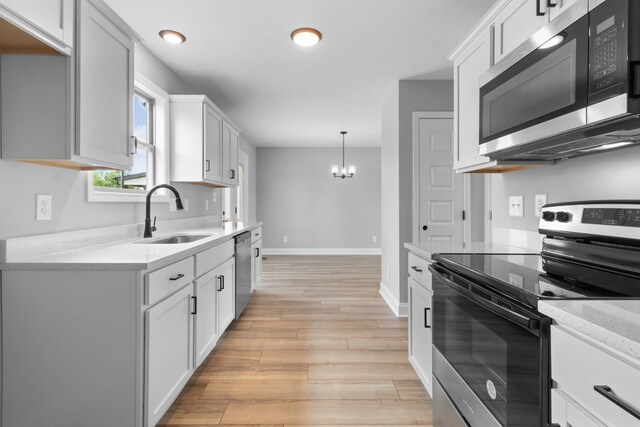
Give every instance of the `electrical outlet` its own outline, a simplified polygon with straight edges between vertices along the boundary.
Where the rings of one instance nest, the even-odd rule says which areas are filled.
[[[52,195],[36,194],[36,220],[52,220]]]
[[[205,210],[209,210],[209,200],[207,199],[205,199]]]
[[[288,238],[287,236],[283,236],[282,238],[282,242],[284,243],[288,243]]]
[[[217,193],[218,192],[214,191],[212,193],[212,200],[214,203],[217,202]]]
[[[523,289],[524,287],[524,280],[523,276],[517,275],[519,274],[509,273],[509,283],[513,286]]]
[[[536,218],[541,216],[542,207],[547,204],[547,195],[545,194],[539,194],[535,195],[535,214]]]
[[[524,196],[509,196],[509,216],[514,217],[524,217]]]
[[[377,241],[377,236],[372,236],[371,241],[372,243],[376,243]]]

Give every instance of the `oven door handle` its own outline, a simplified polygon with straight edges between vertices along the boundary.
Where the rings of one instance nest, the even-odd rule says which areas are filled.
[[[538,331],[540,328],[540,321],[537,319],[528,317],[508,309],[473,293],[445,277],[442,273],[441,268],[430,264],[429,269],[434,276],[436,278],[453,290],[458,293],[477,304],[490,311],[531,331]]]

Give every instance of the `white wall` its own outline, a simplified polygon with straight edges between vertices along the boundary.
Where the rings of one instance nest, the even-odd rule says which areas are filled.
[[[240,138],[240,142],[239,149],[247,155],[249,163],[248,169],[249,167],[248,175],[249,173],[248,192],[249,199],[248,214],[248,221],[255,222],[256,220],[257,198],[256,200],[257,182],[257,172],[256,174],[257,151],[255,145],[254,147],[241,133]]]
[[[265,224],[263,231],[263,245],[266,254],[271,249],[287,250],[292,249],[366,249],[370,251],[380,247],[380,169],[380,148],[346,148],[346,163],[356,165],[357,173],[353,179],[336,179],[330,173],[331,165],[341,163],[341,148],[274,148],[258,147],[257,152],[258,165],[257,182],[257,219]],[[282,236],[288,236],[288,243],[283,243]],[[376,236],[378,242],[372,243],[372,236]]]
[[[390,296],[400,305],[407,303],[407,252],[402,245],[412,240],[412,188],[413,172],[412,161],[413,143],[412,139],[414,111],[453,111],[453,82],[449,80],[438,81],[412,80],[402,80],[394,84],[383,103],[382,112],[382,221],[383,226],[382,257],[382,276],[381,292]]]
[[[492,179],[492,196],[493,226],[533,231],[537,231],[539,217],[534,217],[534,194],[548,194],[548,203],[572,201],[626,199],[640,199],[640,148],[632,148],[606,153],[602,153],[564,161],[552,166],[537,169],[494,175]],[[508,196],[524,195],[524,218],[508,217]]]
[[[87,201],[87,173],[52,167],[0,160],[0,220],[0,237],[11,237],[123,224],[142,223],[144,219],[144,203],[99,203]],[[189,94],[194,93],[181,78],[143,47],[138,45],[135,52],[135,63],[136,69],[170,94]],[[182,197],[189,200],[189,212],[169,212],[169,203],[155,203],[152,208],[152,215],[156,215],[159,219],[168,219],[215,214],[219,214],[220,207],[212,204],[207,212],[204,208],[206,199],[211,197],[214,189],[190,185],[178,184],[176,186]],[[53,195],[52,208],[53,219],[49,221],[35,221],[35,196],[39,193]],[[244,147],[251,145],[245,140]],[[218,205],[222,198],[218,196]]]

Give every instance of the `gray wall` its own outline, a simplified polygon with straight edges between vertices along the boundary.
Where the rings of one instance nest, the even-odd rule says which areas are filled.
[[[144,221],[144,203],[99,203],[87,201],[87,172],[81,172],[65,169],[0,160],[0,197],[3,209],[0,209],[0,237],[11,237],[123,224],[140,223]],[[177,75],[143,47],[136,46],[136,69],[170,94],[187,93],[194,93]],[[169,212],[169,203],[155,203],[151,214],[157,215],[158,219],[169,219],[214,214],[219,215],[221,196],[217,197],[217,205],[211,204],[209,211],[205,210],[205,199],[210,199],[214,190],[203,187],[176,184],[181,196],[189,200],[189,212]],[[49,221],[35,221],[35,197],[37,193],[52,194],[53,219]],[[245,140],[244,147],[249,143]]]
[[[240,138],[240,144],[239,149],[246,154],[247,154],[249,163],[249,171],[248,194],[249,198],[248,215],[248,221],[252,222],[256,222],[256,209],[257,201],[256,197],[257,185],[257,176],[256,172],[257,152],[255,145],[254,147],[241,133]]]
[[[346,163],[356,165],[357,173],[353,179],[336,179],[330,173],[330,166],[341,162],[341,148],[274,148],[258,147],[257,152],[257,221],[264,221],[263,236],[263,247],[274,249],[376,248],[380,247],[380,189],[381,181],[380,148],[346,148]],[[282,236],[288,236],[288,243],[283,243]],[[372,243],[371,236],[377,236],[377,243]]]
[[[493,225],[500,227],[536,231],[539,218],[534,216],[534,194],[548,194],[548,203],[583,200],[640,199],[640,148],[630,148],[607,153],[597,154],[561,162],[553,166],[530,170],[494,175],[492,179],[492,195]],[[524,195],[524,218],[519,218],[508,216],[508,196]]]
[[[382,223],[386,225],[383,230],[382,257],[382,282],[400,303],[407,303],[407,252],[402,245],[412,240],[412,182],[413,178],[412,155],[413,111],[453,111],[453,82],[449,80],[438,81],[410,80],[402,80],[395,84],[384,101],[382,109],[382,154],[383,158],[382,169]]]

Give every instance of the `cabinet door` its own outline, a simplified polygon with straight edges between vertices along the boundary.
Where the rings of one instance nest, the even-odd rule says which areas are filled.
[[[229,168],[230,178],[229,183],[234,186],[237,186],[239,182],[238,173],[238,157],[239,137],[239,133],[234,129],[230,127],[229,153]]]
[[[2,4],[31,24],[43,31],[44,35],[56,42],[69,47],[73,46],[73,20],[74,0],[3,0]]]
[[[479,89],[479,76],[492,66],[491,55],[492,50],[491,41],[491,29],[488,28],[472,42],[460,56],[454,62],[454,78],[455,82],[454,91],[455,114],[454,121],[454,168],[459,169],[489,162],[489,158],[478,155],[479,145],[479,110],[480,106]]]
[[[217,305],[216,301],[217,291],[217,281],[215,273],[212,271],[195,281],[196,313],[194,320],[194,333],[195,341],[194,346],[195,350],[194,355],[195,365],[196,369],[205,359],[214,347],[218,339],[216,321],[217,323]]]
[[[204,104],[205,125],[204,138],[205,138],[204,145],[205,161],[204,168],[204,176],[205,180],[219,183],[223,183],[223,143],[222,139],[223,123],[222,116],[209,106]]]
[[[134,42],[88,0],[81,0],[78,4],[78,28],[79,36],[76,48],[77,61],[76,68],[78,86],[77,123],[78,129],[76,142],[80,156],[94,160],[101,164],[118,169],[128,170],[132,168],[133,156],[131,155],[132,115],[134,84]]]
[[[495,23],[495,62],[498,62],[549,22],[548,12],[546,8],[546,0],[512,0],[497,17]],[[536,14],[539,3],[544,15],[540,16]]]
[[[255,277],[256,284],[261,282],[262,280],[262,240],[261,240],[257,242],[257,253],[254,254],[256,262]]]
[[[256,286],[257,282],[257,261],[258,257],[257,255],[259,251],[258,246],[258,242],[256,242],[251,245],[251,251],[252,255],[251,260],[251,291],[253,292]]]
[[[214,270],[216,273],[218,285],[217,302],[217,315],[218,335],[220,337],[235,317],[235,263],[233,258],[226,262]]]
[[[428,291],[409,277],[409,359],[416,372],[431,396],[432,394],[432,334],[431,330],[432,320],[432,293]]]
[[[155,426],[186,384],[193,371],[192,356],[192,307],[193,285],[189,285],[146,311],[145,316],[145,426]]]

